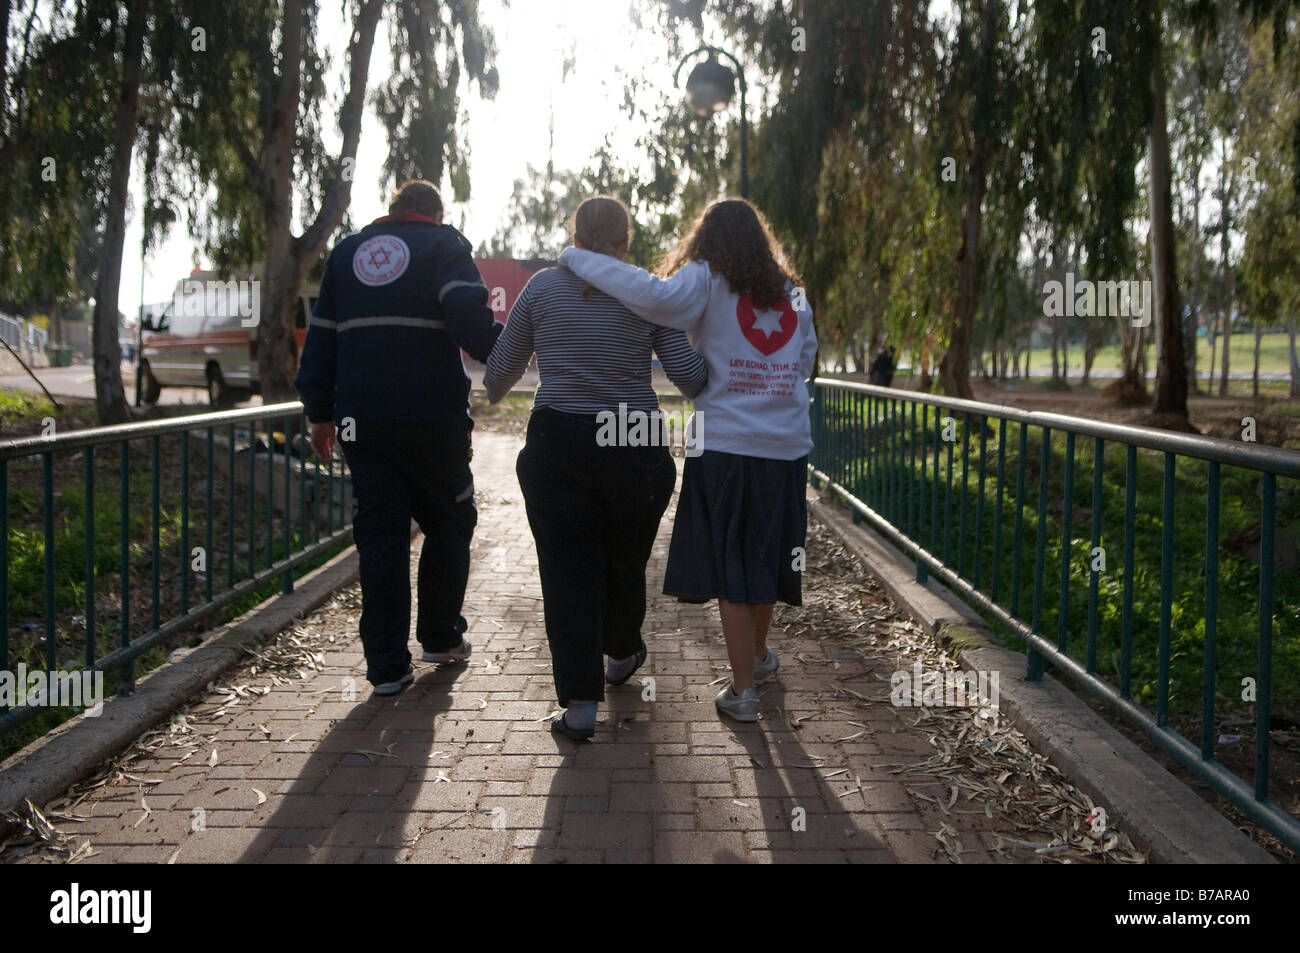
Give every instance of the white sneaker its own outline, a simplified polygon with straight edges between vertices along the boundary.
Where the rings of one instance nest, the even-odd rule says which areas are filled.
[[[407,671],[399,680],[374,685],[373,690],[373,695],[387,696],[396,695],[407,685],[413,682],[415,676],[413,671],[409,666]]]
[[[752,723],[758,721],[758,695],[754,689],[745,689],[738,695],[734,693],[732,686],[728,685],[715,699],[715,705],[720,712],[740,722]]]
[[[756,657],[754,665],[754,680],[756,685],[764,684],[776,673],[779,667],[779,656],[769,647],[766,658],[760,659]]]
[[[432,663],[445,663],[466,661],[470,656],[472,651],[472,645],[468,639],[463,637],[459,647],[443,652],[434,652],[424,651],[421,661]]]

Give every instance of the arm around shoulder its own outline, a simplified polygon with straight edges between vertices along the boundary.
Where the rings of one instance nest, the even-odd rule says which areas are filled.
[[[570,247],[561,254],[559,262],[581,278],[620,301],[630,310],[649,322],[685,331],[693,330],[707,307],[709,292],[710,272],[706,262],[692,262],[667,279],[656,277],[645,270],[607,255]]]

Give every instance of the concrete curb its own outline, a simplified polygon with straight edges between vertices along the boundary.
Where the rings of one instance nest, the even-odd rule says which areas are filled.
[[[1121,827],[1154,863],[1275,863],[1273,856],[1246,837],[1209,804],[1101,718],[1064,684],[1046,674],[1040,682],[1024,681],[1025,657],[994,642],[982,618],[931,577],[924,585],[915,582],[915,565],[864,524],[854,524],[848,509],[817,498],[813,490],[809,500],[810,511],[858,557],[897,604],[970,671],[999,672],[1001,710],[1040,752],[1048,756],[1072,782],[1107,810],[1112,824]]]
[[[260,644],[325,603],[337,591],[353,584],[360,575],[356,547],[350,547],[298,581],[292,594],[273,596],[220,630],[213,638],[192,649],[178,651],[163,665],[138,681],[134,695],[106,700],[100,717],[78,715],[0,763],[0,812],[14,809],[26,798],[41,806],[93,772],[102,762],[128,747],[136,738],[167,718],[216,679],[248,658],[242,647]]]

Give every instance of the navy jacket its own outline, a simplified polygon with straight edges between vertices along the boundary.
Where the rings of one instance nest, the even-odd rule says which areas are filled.
[[[328,258],[318,300],[310,321],[296,383],[310,421],[367,421],[401,423],[452,423],[469,427],[469,384],[460,349],[484,363],[502,329],[488,306],[488,293],[473,261],[471,245],[457,230],[416,214],[381,218],[339,243]]]

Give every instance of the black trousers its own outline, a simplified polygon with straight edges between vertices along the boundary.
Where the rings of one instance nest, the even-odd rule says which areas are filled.
[[[645,569],[661,520],[676,481],[676,469],[667,447],[598,446],[596,417],[561,413],[543,407],[531,414],[525,447],[518,456],[517,471],[538,555],[546,625],[558,701],[564,707],[573,699],[598,702],[604,698],[603,654],[622,659],[635,655],[642,644],[641,631],[646,609]]]
[[[411,607],[410,568],[411,519],[415,520],[424,534],[418,570],[417,638],[426,651],[446,651],[459,646],[468,625],[461,613],[470,565],[470,545],[477,518],[470,462],[470,440],[468,428],[357,422],[353,441],[339,441],[352,475],[354,502],[354,535],[359,555],[363,605],[359,628],[367,662],[367,679],[373,684],[396,680],[406,672],[412,658],[408,649]]]

